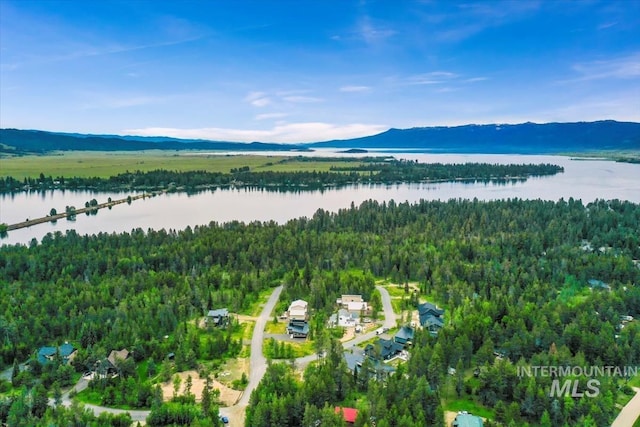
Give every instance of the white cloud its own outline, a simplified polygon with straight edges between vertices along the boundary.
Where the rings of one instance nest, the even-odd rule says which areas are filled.
[[[312,103],[321,102],[324,100],[321,98],[306,96],[286,96],[282,99],[288,102],[297,103]]]
[[[256,130],[248,130],[221,128],[200,128],[194,129],[160,128],[127,129],[123,131],[126,135],[149,136],[166,136],[178,138],[216,140],[246,142],[258,141],[267,142],[292,143],[315,142],[336,139],[346,139],[372,135],[385,131],[389,127],[382,125],[357,123],[342,125],[318,122],[307,122],[305,123],[293,123],[277,125],[270,129]]]
[[[349,86],[344,86],[339,89],[342,92],[367,92],[371,90],[371,88],[367,86],[351,86],[347,85]]]
[[[606,60],[595,61],[576,64],[572,68],[581,76],[572,81],[580,81],[604,79],[615,78],[622,79],[635,78],[640,77],[640,52],[632,55]]]
[[[251,92],[249,92],[244,99],[245,101],[250,102],[257,99],[264,97],[266,94],[265,92],[255,91]]]
[[[436,32],[436,37],[439,41],[450,42],[459,42],[474,36],[482,32],[487,29],[501,26],[505,24],[515,22],[523,18],[535,14],[542,4],[537,0],[528,1],[520,0],[521,1],[501,2],[464,2],[457,5],[457,10],[454,14],[438,16],[438,22],[450,23],[450,25]]]
[[[367,16],[363,16],[360,20],[357,26],[357,33],[365,42],[369,44],[374,44],[383,41],[397,33],[393,30],[392,29],[377,25],[373,24],[371,19]]]
[[[284,97],[298,95],[302,95],[307,94],[311,92],[309,89],[290,89],[288,90],[279,90],[275,92],[275,95],[279,97]]]
[[[192,42],[202,39],[206,36],[203,34],[181,38],[173,39],[157,42],[130,44],[119,43],[108,41],[101,44],[87,44],[80,36],[76,39],[65,39],[59,40],[52,37],[42,41],[41,46],[47,49],[46,53],[42,54],[24,56],[24,59],[18,62],[5,65],[11,69],[16,69],[25,66],[41,66],[45,64],[60,62],[71,61],[79,59],[120,54],[139,51],[174,46]],[[51,47],[48,47],[47,43],[51,43]]]
[[[489,79],[486,77],[475,77],[473,78],[469,78],[463,81],[467,83],[472,83],[476,82],[485,81]]]
[[[259,120],[276,119],[287,117],[289,114],[285,113],[265,113],[263,114],[259,114],[255,116],[255,120]]]
[[[251,105],[255,106],[256,107],[263,107],[268,105],[271,103],[270,99],[265,97],[266,98],[261,98],[251,101]]]
[[[602,24],[601,24],[596,28],[599,30],[601,30],[609,28],[614,26],[618,24],[618,22],[607,22]]]
[[[632,93],[609,93],[607,96],[602,98],[594,96],[587,98],[579,99],[574,103],[558,107],[539,113],[534,113],[541,122],[560,121],[591,121],[607,119],[612,119],[621,121],[640,122],[640,102],[636,96]]]
[[[445,82],[449,81],[458,77],[458,75],[454,73],[445,71],[433,71],[435,72],[424,73],[410,76],[406,78],[406,83],[413,85],[422,85],[441,84]]]
[[[80,91],[75,92],[80,100],[78,103],[81,109],[87,110],[98,109],[114,109],[163,104],[174,98],[172,95],[160,96],[132,93],[106,93],[90,91]]]
[[[256,91],[250,92],[245,96],[244,101],[255,107],[264,107],[273,104],[277,104],[283,101],[291,103],[316,103],[324,101],[324,99],[317,97],[305,95],[311,91],[307,90],[281,90],[283,91],[271,92],[269,93],[261,91]]]
[[[251,92],[243,99],[247,102],[256,107],[263,107],[269,105],[271,102],[270,98],[268,98],[264,92],[259,92]]]

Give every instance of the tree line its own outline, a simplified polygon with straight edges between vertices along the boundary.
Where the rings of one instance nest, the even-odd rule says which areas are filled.
[[[331,186],[342,186],[356,184],[387,184],[404,182],[445,181],[461,180],[472,181],[500,181],[525,180],[530,177],[552,175],[563,172],[563,167],[551,164],[513,164],[507,165],[483,163],[448,164],[432,164],[401,160],[369,158],[364,160],[364,164],[358,165],[332,166],[330,171],[298,171],[284,172],[251,170],[247,166],[231,169],[230,173],[202,171],[183,171],[157,170],[145,172],[138,171],[122,173],[108,178],[63,176],[53,177],[41,173],[39,177],[25,178],[21,180],[9,176],[0,178],[0,193],[6,193],[55,189],[109,191],[151,191],[164,190],[192,192],[232,186],[271,189],[275,191],[290,190],[316,190]],[[338,162],[345,163],[340,159],[324,159]]]
[[[5,366],[30,358],[39,346],[73,342],[81,349],[75,369],[82,372],[95,355],[106,355],[111,349],[128,348],[145,359],[163,360],[170,351],[187,364],[207,353],[206,346],[194,349],[183,323],[219,306],[236,312],[248,309],[262,291],[285,282],[285,298],[305,297],[316,312],[328,312],[341,292],[370,295],[375,278],[387,278],[398,284],[417,283],[419,297],[446,307],[445,326],[437,337],[418,333],[405,371],[412,382],[400,383],[402,375],[384,385],[348,380],[338,363],[319,373],[317,381],[290,386],[292,401],[265,393],[255,400],[252,418],[268,411],[300,398],[297,389],[306,390],[303,395],[332,395],[331,404],[358,404],[364,413],[380,417],[379,406],[409,426],[440,417],[438,405],[450,380],[449,367],[461,372],[477,371],[477,376],[457,380],[456,393],[494,410],[497,421],[507,425],[587,425],[608,426],[615,412],[616,397],[624,388],[624,378],[602,379],[601,395],[593,399],[550,398],[548,378],[520,378],[513,374],[517,366],[553,364],[630,366],[640,364],[640,329],[637,319],[621,328],[621,315],[640,317],[640,205],[616,200],[584,204],[578,200],[547,201],[511,199],[498,201],[459,200],[404,203],[370,201],[332,213],[320,209],[310,218],[294,219],[282,225],[270,222],[212,224],[181,230],[136,230],[128,233],[81,236],[73,231],[50,233],[39,244],[0,246],[0,359]],[[422,421],[397,397],[421,387],[428,389],[429,402],[422,402]],[[329,416],[319,402],[290,411],[296,422],[312,412],[314,417]],[[610,289],[594,289],[588,284],[591,278],[607,284]],[[363,403],[348,396],[376,392]]]

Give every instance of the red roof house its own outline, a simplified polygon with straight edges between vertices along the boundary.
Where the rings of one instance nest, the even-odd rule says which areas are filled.
[[[355,424],[358,412],[357,409],[353,408],[347,408],[335,407],[335,412],[336,414],[342,412],[344,419],[347,423],[351,425]]]

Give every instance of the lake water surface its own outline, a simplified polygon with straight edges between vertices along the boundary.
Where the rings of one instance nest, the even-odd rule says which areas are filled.
[[[421,200],[448,200],[454,198],[489,200],[512,198],[554,200],[581,199],[585,204],[598,199],[620,199],[640,203],[640,165],[600,160],[581,161],[559,156],[448,154],[417,154],[393,153],[394,157],[429,162],[454,163],[477,162],[500,163],[551,163],[563,166],[566,172],[549,177],[533,178],[526,181],[505,184],[457,183],[383,185],[363,185],[309,192],[275,192],[263,190],[237,189],[209,191],[191,195],[180,193],[167,194],[116,206],[111,209],[100,209],[96,215],[77,215],[76,221],[60,220],[56,224],[48,223],[9,232],[0,244],[28,244],[34,237],[39,241],[46,233],[74,229],[81,234],[127,232],[137,228],[148,229],[183,229],[188,226],[205,225],[212,221],[223,222],[235,220],[246,222],[273,220],[280,223],[302,216],[311,217],[319,208],[334,211],[371,199],[380,201],[415,202]],[[0,196],[0,223],[10,224],[47,215],[52,208],[63,213],[66,206],[83,207],[86,202],[94,198],[102,204],[110,197],[115,200],[134,193],[98,193],[83,191],[51,191],[42,193],[22,193]],[[319,155],[315,152],[304,155]]]

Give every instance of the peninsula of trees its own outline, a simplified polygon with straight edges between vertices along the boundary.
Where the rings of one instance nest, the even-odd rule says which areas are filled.
[[[383,184],[458,181],[474,182],[479,181],[521,181],[533,176],[552,175],[563,172],[563,167],[551,164],[508,164],[469,163],[461,164],[422,163],[412,161],[376,157],[353,159],[296,157],[282,160],[278,163],[285,164],[294,160],[299,163],[310,162],[326,162],[332,164],[326,171],[275,171],[253,170],[248,166],[235,167],[226,172],[157,170],[145,172],[140,171],[121,173],[108,178],[94,177],[59,176],[46,176],[42,173],[37,177],[19,179],[8,176],[0,178],[0,193],[55,189],[109,191],[152,191],[163,190],[191,192],[224,187],[249,187],[279,190],[316,190],[331,186],[335,187],[353,184]]]

